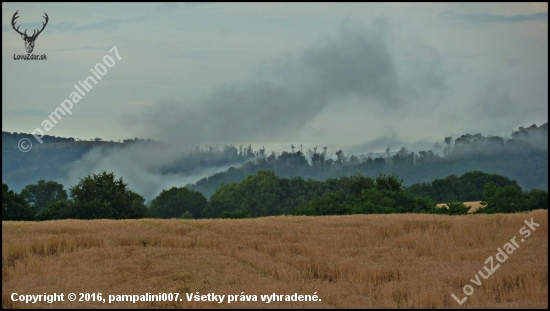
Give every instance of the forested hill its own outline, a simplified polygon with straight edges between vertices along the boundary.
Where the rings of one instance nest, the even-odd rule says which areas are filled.
[[[120,159],[140,153],[142,157],[146,158],[149,166],[140,168],[145,171],[152,171],[159,176],[175,173],[186,174],[192,174],[205,168],[235,165],[239,165],[255,157],[263,156],[263,149],[253,152],[251,148],[239,148],[232,146],[174,146],[149,139],[134,138],[116,142],[96,138],[89,141],[71,138],[64,138],[45,135],[41,145],[31,134],[2,132],[2,181],[10,186],[10,188],[19,191],[28,184],[35,183],[41,179],[61,182],[65,180],[71,169],[80,168],[79,172],[84,171],[84,175],[91,173],[90,164],[83,160],[85,155],[90,155],[92,150],[96,151],[95,158],[112,157],[115,163],[121,163]],[[33,143],[32,148],[26,153],[18,149],[18,144],[21,139],[28,139]],[[168,161],[160,156],[166,156],[167,150],[170,154]]]
[[[548,123],[539,126],[521,127],[508,138],[493,136],[486,137],[481,134],[466,134],[456,138],[446,137],[431,150],[412,152],[403,147],[399,151],[390,152],[389,147],[386,154],[376,157],[369,155],[346,155],[340,150],[336,152],[334,157],[328,154],[326,149],[303,152],[295,151],[267,155],[264,148],[254,151],[252,146],[192,146],[189,152],[174,159],[168,163],[158,163],[142,169],[154,170],[157,175],[172,174],[180,174],[189,175],[206,168],[235,166],[224,171],[202,179],[186,187],[202,192],[208,198],[223,183],[237,182],[260,170],[272,170],[281,177],[301,176],[307,179],[324,180],[358,172],[370,176],[395,173],[403,179],[406,186],[416,183],[429,182],[437,178],[443,178],[451,174],[458,175],[475,170],[504,175],[517,181],[522,188],[528,190],[534,188],[548,189]],[[2,132],[2,180],[13,189],[18,191],[28,184],[35,183],[41,179],[62,181],[69,172],[70,167],[93,149],[107,150],[111,153],[136,145],[145,147],[139,150],[162,150],[167,144],[147,139],[128,139],[117,142],[108,142],[98,138],[87,141],[71,138],[64,138],[45,135],[42,144],[37,143],[31,134]],[[35,144],[30,152],[21,152],[18,148],[18,141],[23,138],[27,138]]]
[[[227,170],[202,179],[194,184],[187,185],[188,188],[199,191],[209,197],[223,183],[237,182],[259,170],[272,170],[278,175],[283,177],[300,176],[317,180],[324,180],[358,172],[368,176],[374,176],[378,174],[398,174],[404,181],[404,186],[426,182],[451,175],[461,175],[467,172],[476,170],[491,173],[501,174],[517,181],[520,186],[525,189],[538,188],[548,190],[548,122],[538,127],[534,125],[526,128],[522,127],[512,133],[512,138],[506,139],[496,136],[486,137],[480,134],[464,134],[453,141],[452,137],[445,137],[443,146],[436,145],[434,149],[443,154],[429,150],[416,153],[410,152],[404,147],[391,156],[388,149],[386,155],[374,158],[370,156],[346,156],[340,151],[336,152],[336,159],[328,158],[326,152],[313,152],[306,155],[301,152],[284,152],[278,156],[273,154],[266,158],[261,158],[251,161],[240,167]]]

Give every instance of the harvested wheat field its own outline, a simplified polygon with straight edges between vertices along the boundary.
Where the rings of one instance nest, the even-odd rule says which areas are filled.
[[[43,222],[2,222],[2,308],[429,308],[548,308],[548,213],[546,209],[528,213],[456,216],[411,214],[334,216],[320,217],[288,216],[235,220],[71,220]],[[180,293],[176,302],[109,302],[109,295],[147,295],[145,294]],[[13,293],[20,295],[64,294],[64,302],[38,302],[34,304],[12,301]],[[186,293],[199,293],[205,299],[224,296],[223,302],[188,300]],[[88,301],[67,302],[68,293],[89,293]],[[283,301],[262,302],[263,294]],[[284,301],[300,298],[293,294],[302,295],[302,301]],[[459,304],[451,295],[464,302]]]

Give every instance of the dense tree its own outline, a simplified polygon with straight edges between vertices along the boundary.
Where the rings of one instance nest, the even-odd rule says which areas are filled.
[[[485,207],[478,210],[481,213],[495,213],[502,212],[507,213],[524,211],[526,206],[524,203],[525,199],[521,191],[514,187],[510,186],[498,187],[493,183],[488,183],[484,189],[484,199],[482,203]]]
[[[403,188],[403,184],[402,186],[403,180],[399,179],[397,175],[393,174],[389,176],[386,176],[380,173],[376,180],[376,186],[375,186],[378,191],[388,190],[389,191],[401,191]]]
[[[281,189],[279,185],[279,177],[272,171],[259,171],[254,175],[250,175],[237,184],[222,185],[212,196],[209,204],[205,210],[204,215],[207,217],[219,217],[223,211],[230,212],[241,210],[249,210],[253,217],[275,215],[280,205],[282,196]]]
[[[462,215],[467,214],[470,208],[471,207],[465,206],[463,202],[450,202],[446,204],[448,208],[441,208],[441,210],[445,211],[445,214],[454,215]]]
[[[61,201],[61,200],[51,204],[46,208],[37,214],[37,220],[53,220],[73,218],[72,203],[69,201]]]
[[[177,218],[182,216],[185,212],[189,212],[193,218],[200,218],[201,214],[207,203],[207,201],[203,194],[197,191],[190,190],[184,187],[176,188],[178,187],[172,187],[171,189],[162,191],[156,198],[152,200],[150,210],[150,217],[155,218]]]
[[[360,201],[351,212],[355,214],[360,213],[433,213],[435,212],[435,204],[427,198],[421,198],[401,190],[379,190],[376,188],[363,191]]]
[[[51,204],[60,201],[66,201],[68,196],[62,184],[52,181],[39,180],[36,184],[29,184],[21,191],[21,195],[35,208],[37,212],[40,212]]]
[[[248,176],[238,183],[224,184],[213,194],[203,213],[204,217],[220,217],[223,212],[246,211],[250,212],[251,217],[291,214],[298,206],[327,193],[343,190],[347,187],[359,192],[362,185],[370,183],[368,179],[360,176],[346,177],[339,179],[328,179],[324,182],[309,180],[305,180],[299,176],[289,178],[279,177],[272,170],[267,171],[259,171],[255,174]]]
[[[375,214],[398,213],[436,213],[435,205],[432,201],[426,198],[422,198],[403,191],[402,182],[396,175],[387,176],[380,174],[374,183],[369,177],[355,176],[355,182],[343,179],[344,184],[353,185],[334,192],[329,192],[319,198],[314,199],[301,206],[296,209],[295,214],[300,215],[334,215],[357,214]]]
[[[538,189],[532,189],[527,193],[526,194],[528,198],[526,205],[527,203],[527,210],[546,209],[548,209],[548,194],[546,191]]]
[[[349,177],[344,176],[340,178],[341,181],[349,192],[353,194],[360,195],[364,189],[371,189],[375,187],[375,181],[370,177],[366,177],[359,173],[357,173]],[[377,184],[379,180],[381,181],[382,179],[377,179]]]
[[[280,178],[271,171],[260,171],[255,175],[248,176],[241,182],[222,186],[213,196],[205,212],[209,213],[208,217],[213,217],[238,215],[244,211],[249,211],[252,217],[281,214],[290,212],[301,215],[336,215],[362,213],[433,212],[434,205],[429,199],[417,197],[403,191],[402,182],[396,175],[386,176],[381,174],[375,179],[357,174],[348,177],[344,176],[337,179],[328,179],[324,182],[318,182],[311,180],[306,181],[301,178]]]
[[[220,218],[229,219],[238,219],[251,218],[251,212],[248,210],[239,210],[235,211],[229,212],[226,211],[222,212]]]
[[[485,207],[477,210],[476,213],[511,213],[527,211],[538,209],[548,209],[548,195],[546,191],[534,189],[529,192],[523,192],[515,186],[508,186],[500,187],[491,182],[486,184],[484,190],[484,198],[482,203]]]
[[[453,174],[441,179],[436,179],[429,183],[414,184],[406,189],[409,192],[421,196],[426,196],[436,202],[443,203],[443,202],[460,201],[464,202],[471,201],[478,201],[483,199],[483,194],[484,188],[487,183],[491,182],[500,187],[507,186],[511,186],[521,190],[516,181],[510,179],[505,176],[494,174],[490,174],[479,171],[472,171],[466,173],[459,177]]]
[[[187,210],[178,218],[183,219],[194,219],[193,215]]]
[[[72,208],[72,217],[80,219],[129,219],[142,218],[147,216],[147,209],[144,204],[144,197],[127,188],[127,184],[123,181],[122,177],[116,180],[113,172],[110,173],[104,172],[97,174],[91,174],[81,179],[78,184],[70,188],[71,197],[73,201]]]
[[[352,209],[351,200],[355,197],[351,196],[346,199],[346,193],[342,190],[335,192],[331,192],[326,194],[320,198],[314,199],[300,207],[293,214],[300,215],[318,216],[323,215],[343,215],[350,214]]]
[[[34,220],[36,211],[26,200],[23,196],[9,189],[8,185],[3,183],[2,188],[2,221],[15,220]]]

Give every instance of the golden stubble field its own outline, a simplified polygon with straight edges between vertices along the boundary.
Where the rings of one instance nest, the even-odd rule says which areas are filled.
[[[548,308],[548,213],[546,209],[529,213],[455,216],[410,214],[309,217],[286,216],[236,220],[71,220],[40,222],[2,222],[2,308],[284,308]],[[64,302],[28,304],[10,301],[12,293],[25,294],[64,293],[66,301],[68,293],[102,293],[103,298],[113,295],[140,295],[179,292],[182,302]],[[185,293],[232,295],[257,295],[258,301],[224,303],[187,301]],[[515,236],[518,246],[486,280],[478,272],[488,275],[484,268],[495,269],[484,262],[492,256]],[[273,293],[285,295],[297,294],[310,295],[317,294],[321,302],[262,302],[259,296]],[[532,232],[523,221],[531,219],[540,226]],[[531,232],[531,236],[521,243],[523,226]],[[458,299],[468,298],[461,306],[450,295],[455,294]],[[464,295],[463,286],[470,292],[470,296]],[[494,266],[500,263],[494,258]]]

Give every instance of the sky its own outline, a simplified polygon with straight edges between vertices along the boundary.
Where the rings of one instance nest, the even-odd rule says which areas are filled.
[[[267,152],[289,150],[291,144],[308,148],[327,146],[332,150],[342,149],[354,152],[382,152],[388,147],[428,148],[448,136],[456,137],[466,133],[505,136],[521,126],[548,122],[548,3],[256,3],[2,3],[2,131],[30,133],[38,129],[49,135],[87,139],[119,140],[136,137],[160,140],[175,144],[222,144],[265,146]],[[25,42],[10,24],[17,10],[16,28],[29,34],[42,27],[45,12],[50,20],[36,39],[32,55],[46,55],[47,60],[15,60],[20,55],[26,55]],[[47,128],[42,124],[64,101],[71,113],[57,119],[53,127]],[[102,78],[87,91],[80,87],[82,97],[73,101],[77,85],[94,74]]]

